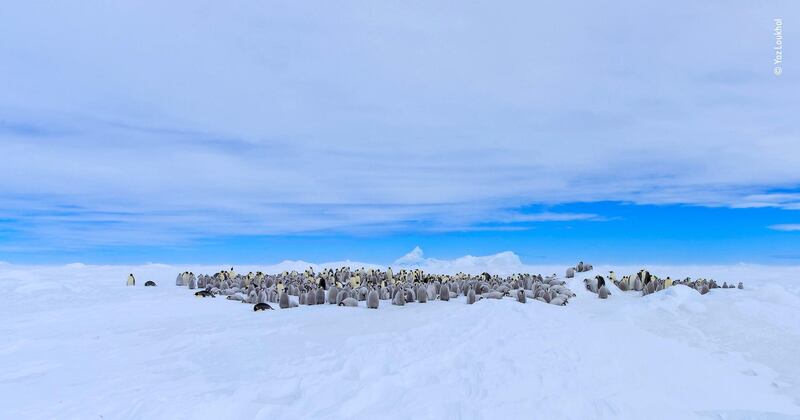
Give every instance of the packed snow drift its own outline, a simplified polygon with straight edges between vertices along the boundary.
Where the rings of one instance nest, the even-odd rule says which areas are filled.
[[[419,251],[392,264],[397,271],[419,269],[427,273],[510,276],[517,273],[555,274],[574,295],[565,307],[528,299],[523,305],[513,296],[467,303],[463,292],[445,302],[439,299],[395,305],[383,300],[375,311],[360,300],[355,308],[326,304],[254,313],[253,306],[224,299],[197,299],[187,286],[176,286],[176,273],[214,273],[231,267],[191,265],[94,266],[79,264],[60,266],[21,266],[1,263],[0,332],[0,419],[163,419],[231,418],[281,419],[310,418],[455,418],[478,419],[515,418],[662,418],[783,419],[800,417],[800,290],[800,268],[750,265],[712,266],[646,266],[650,272],[666,278],[706,278],[730,284],[744,283],[744,288],[711,288],[705,295],[682,283],[644,295],[639,291],[622,291],[614,282],[605,283],[612,293],[602,300],[583,280],[614,270],[620,277],[637,275],[643,267],[594,265],[593,270],[566,279],[566,265],[526,266],[512,253],[447,260],[426,259]],[[323,264],[289,261],[271,266],[235,266],[238,273],[258,272],[273,274],[347,266],[386,269],[376,265],[348,261]],[[125,287],[129,273],[136,275],[136,286]],[[143,287],[148,279],[158,286]]]

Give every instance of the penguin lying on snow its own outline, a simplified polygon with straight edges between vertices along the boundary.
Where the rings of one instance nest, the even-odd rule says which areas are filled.
[[[215,298],[215,295],[209,291],[207,290],[202,290],[197,292],[194,294],[196,297],[207,298],[205,297],[210,297]]]
[[[266,303],[258,303],[254,306],[253,310],[256,311],[273,310],[273,308],[269,305]]]
[[[148,280],[144,285],[144,286],[148,287],[152,287],[157,285],[156,284],[154,281],[150,280]]]
[[[349,307],[356,307],[358,306],[358,302],[355,298],[349,297],[341,301],[338,305],[338,306]]]

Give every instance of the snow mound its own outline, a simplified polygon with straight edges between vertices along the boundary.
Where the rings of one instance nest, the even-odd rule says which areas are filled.
[[[410,252],[395,261],[392,265],[402,268],[414,269],[418,268],[430,273],[445,274],[454,274],[460,272],[472,274],[479,274],[483,272],[505,275],[520,272],[525,268],[520,259],[515,253],[508,251],[486,256],[473,256],[469,255],[450,260],[443,260],[431,258],[424,258],[423,250],[418,246]]]
[[[195,299],[187,288],[173,286],[177,272],[209,273],[227,267],[196,265],[97,266],[93,265],[21,266],[0,264],[0,320],[0,386],[2,419],[101,418],[147,419],[236,418],[274,419],[295,418],[458,418],[481,419],[537,417],[559,419],[618,418],[622,419],[795,418],[800,415],[800,298],[795,292],[798,267],[734,266],[660,266],[660,273],[685,272],[747,277],[744,289],[716,289],[705,295],[681,285],[648,296],[615,290],[607,301],[580,288],[582,279],[569,279],[577,295],[566,308],[532,302],[523,305],[510,298],[466,305],[462,297],[446,302],[411,303],[399,308],[381,300],[378,310],[320,305],[254,313],[251,306],[222,299]],[[443,260],[425,258],[421,250],[413,261],[431,272],[553,272],[558,266],[525,266],[514,253]],[[270,266],[235,266],[237,273],[259,270],[270,272],[328,266],[363,266],[349,261],[311,265],[303,261],[286,261]],[[139,286],[124,287],[127,273],[136,274]],[[152,278],[160,287],[146,288],[140,285]]]

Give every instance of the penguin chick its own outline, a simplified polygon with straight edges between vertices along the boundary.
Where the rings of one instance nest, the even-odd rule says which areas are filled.
[[[519,289],[518,291],[517,289],[516,295],[517,301],[524,304],[525,302],[526,304],[526,297],[525,292],[523,289]]]
[[[417,298],[419,303],[426,303],[428,300],[428,292],[426,287],[419,287],[419,290],[417,294]]]
[[[373,289],[368,293],[367,300],[367,308],[374,309],[378,309],[379,303],[379,296],[377,290]]]
[[[354,298],[350,297],[348,297],[340,302],[337,306],[348,307],[357,307],[358,305],[358,300]]]
[[[440,295],[439,293],[440,300],[445,301],[449,301],[450,299],[450,292],[447,286],[445,285],[440,288]]]
[[[473,288],[470,288],[467,294],[467,304],[473,304],[476,302],[476,298],[475,291]]]
[[[601,299],[607,299],[610,293],[608,289],[605,285],[602,285],[598,290],[598,297]]]
[[[406,302],[405,298],[405,294],[403,290],[398,289],[395,293],[394,300],[393,298],[392,304],[395,305],[400,306],[404,306]]]

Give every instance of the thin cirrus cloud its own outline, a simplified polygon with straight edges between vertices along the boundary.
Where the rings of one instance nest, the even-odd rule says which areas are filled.
[[[90,244],[166,239],[180,241],[206,235],[288,234],[420,229],[433,231],[529,229],[531,223],[604,220],[605,215],[518,211],[525,206],[598,201],[738,207],[800,208],[798,194],[777,192],[800,185],[800,140],[790,117],[798,114],[798,78],[788,71],[777,80],[763,61],[773,41],[768,26],[777,6],[740,2],[717,5],[686,1],[645,4],[629,1],[600,6],[590,2],[469,4],[459,2],[339,3],[174,1],[166,3],[86,1],[80,4],[21,2],[6,6],[0,20],[0,37],[16,41],[0,44],[0,78],[6,82],[0,100],[0,153],[10,158],[0,167],[2,207],[18,235],[65,243],[78,232]],[[798,8],[787,1],[781,10],[787,20]]]
[[[774,224],[776,225],[771,225],[770,224],[769,229],[780,231],[800,231],[800,224]]]

